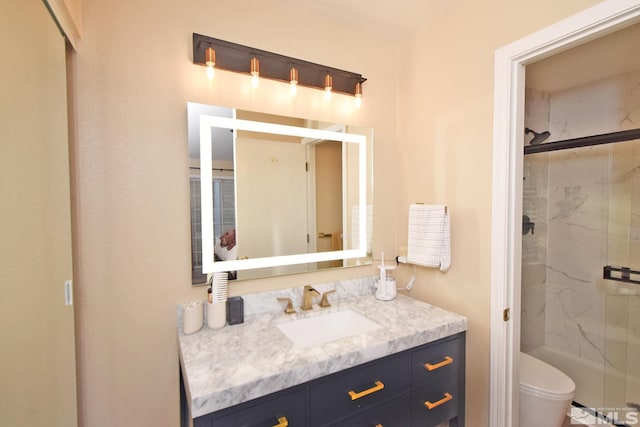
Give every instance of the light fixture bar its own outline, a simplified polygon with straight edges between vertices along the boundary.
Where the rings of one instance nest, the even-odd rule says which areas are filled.
[[[330,75],[332,79],[332,92],[356,95],[355,88],[358,83],[362,84],[366,79],[359,74],[322,65],[303,60],[282,55],[198,34],[193,33],[193,64],[206,65],[207,59],[206,54],[207,48],[213,48],[215,52],[215,68],[248,74],[252,71],[250,67],[251,58],[259,58],[260,64],[260,77],[290,83],[292,66],[297,71],[298,85],[317,88],[323,90],[325,89],[325,76]]]

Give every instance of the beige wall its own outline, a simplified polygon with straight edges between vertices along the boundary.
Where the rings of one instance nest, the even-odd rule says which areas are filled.
[[[375,127],[376,168],[387,171],[395,155],[395,104],[395,47],[383,40],[300,13],[294,9],[279,7],[277,1],[263,2],[242,0],[222,1],[160,2],[148,0],[110,2],[87,0],[82,3],[84,32],[73,60],[74,114],[73,145],[75,260],[80,424],[87,426],[143,425],[174,426],[178,424],[178,360],[175,333],[175,304],[204,297],[204,288],[193,289],[190,284],[190,263],[187,137],[187,101],[233,106],[245,109]],[[292,102],[287,85],[263,80],[254,94],[247,77],[219,71],[211,84],[205,77],[205,68],[190,64],[193,31],[359,73],[368,78],[361,111],[354,111],[350,97],[334,95],[331,107],[324,102],[323,91],[301,88]],[[369,267],[234,284],[233,294],[375,274],[373,267]],[[393,251],[395,221],[393,209],[380,209],[376,222],[377,250]],[[376,186],[375,200],[387,199],[396,178],[392,168]]]
[[[486,426],[488,422],[490,315],[491,186],[493,97],[493,63],[495,50],[591,5],[597,1],[575,0],[560,2],[544,0],[538,2],[489,0],[481,2],[461,1],[443,11],[421,30],[401,54],[400,67],[404,72],[399,82],[398,126],[398,194],[397,198],[398,236],[406,236],[408,204],[412,202],[445,203],[450,207],[452,226],[452,267],[445,275],[436,270],[417,269],[417,281],[412,295],[467,316],[469,320],[467,340],[467,418],[469,426]],[[401,280],[407,280],[414,268],[405,266],[396,273]],[[399,237],[399,244],[407,240]]]
[[[330,23],[290,8],[278,7],[279,1],[193,1],[188,3],[143,1],[116,2],[83,1],[83,36],[73,63],[75,118],[73,153],[77,300],[80,421],[84,425],[176,425],[178,421],[178,365],[174,323],[174,304],[203,296],[203,290],[190,288],[186,101],[211,103],[267,112],[375,127],[375,200],[374,253],[394,254],[405,241],[407,207],[410,202],[447,203],[452,211],[453,265],[447,274],[418,268],[418,281],[412,295],[468,316],[468,426],[487,426],[488,398],[491,207],[491,153],[494,50],[590,5],[594,0],[457,2],[424,25],[415,39],[404,43],[400,57],[394,46],[375,36]],[[285,85],[263,81],[257,92],[252,91],[246,77],[220,72],[212,84],[204,76],[204,69],[190,64],[192,31],[361,73],[368,78],[362,110],[354,111],[349,100],[334,95],[331,108],[322,102],[322,92],[302,88],[293,102]],[[234,294],[374,274],[373,267],[247,282],[235,285]],[[404,281],[414,270],[405,266],[397,274]]]

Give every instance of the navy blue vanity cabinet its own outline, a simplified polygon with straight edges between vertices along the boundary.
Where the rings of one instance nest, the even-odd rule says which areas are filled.
[[[450,426],[464,426],[465,388],[465,335],[462,333],[413,350],[411,368],[411,379],[412,383],[411,402],[412,426],[434,426],[450,419]]]
[[[465,332],[458,334],[366,363],[262,397],[193,419],[194,427],[406,427],[433,427],[448,420],[451,426],[464,427],[465,359]]]

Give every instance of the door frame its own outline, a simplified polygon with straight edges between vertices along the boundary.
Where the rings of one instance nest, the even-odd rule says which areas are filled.
[[[491,285],[490,405],[489,412],[489,426],[518,426],[518,419],[519,352],[520,344],[520,324],[521,234],[524,119],[525,65],[640,21],[640,2],[636,0],[607,0],[495,51],[494,90],[492,217]],[[502,318],[507,308],[511,317],[506,321]]]

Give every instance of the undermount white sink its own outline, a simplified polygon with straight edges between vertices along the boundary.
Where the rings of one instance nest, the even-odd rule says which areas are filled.
[[[314,346],[378,329],[381,326],[374,322],[352,310],[343,310],[277,324],[277,326],[294,344],[300,347],[305,347]]]

